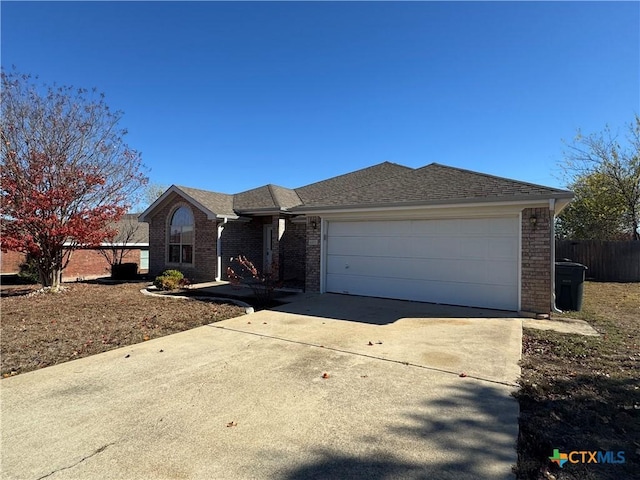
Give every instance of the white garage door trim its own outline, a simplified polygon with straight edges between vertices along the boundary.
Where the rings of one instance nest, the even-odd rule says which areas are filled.
[[[520,306],[520,215],[459,217],[422,219],[349,221],[343,220],[323,221],[322,291],[351,294],[518,311]]]

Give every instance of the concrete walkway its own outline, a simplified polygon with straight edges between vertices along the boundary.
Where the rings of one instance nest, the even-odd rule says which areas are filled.
[[[2,380],[1,479],[34,479],[201,479],[292,479],[369,478],[508,479],[516,458],[518,404],[510,395],[517,376],[521,345],[521,319],[504,318],[470,318],[468,309],[450,309],[418,303],[317,294],[270,311],[263,311],[83,359]]]

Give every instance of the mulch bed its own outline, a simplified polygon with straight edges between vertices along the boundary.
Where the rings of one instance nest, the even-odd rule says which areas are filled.
[[[27,285],[2,285],[0,340],[1,375],[6,377],[80,358],[245,314],[244,308],[228,303],[220,303],[191,299],[187,300],[146,296],[139,292],[148,282],[106,285],[94,283],[77,283],[65,284],[65,289],[58,293],[34,293],[39,287]]]

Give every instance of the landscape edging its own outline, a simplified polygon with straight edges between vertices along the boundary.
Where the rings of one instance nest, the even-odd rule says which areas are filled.
[[[149,288],[144,288],[139,291],[144,295],[164,298],[185,299],[194,299],[204,301],[214,301],[224,303],[231,303],[238,306],[245,308],[245,314],[249,314],[254,313],[254,308],[250,305],[242,301],[229,298],[221,297],[199,296],[168,295],[156,293],[149,291]]]

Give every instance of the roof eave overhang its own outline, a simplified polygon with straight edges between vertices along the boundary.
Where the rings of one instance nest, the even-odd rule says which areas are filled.
[[[243,215],[262,216],[286,214],[290,215],[295,214],[288,209],[283,207],[278,208],[276,207],[264,207],[262,208],[255,208],[240,210],[242,209],[237,210],[238,215]]]
[[[551,199],[564,206],[570,202],[574,195],[571,192],[545,196],[530,196],[512,197],[508,199],[498,197],[487,199],[464,199],[421,202],[408,202],[382,203],[358,205],[340,205],[310,206],[302,206],[291,209],[291,213],[306,214],[317,214],[341,212],[347,213],[363,211],[383,211],[420,209],[429,208],[481,207],[494,206],[522,206],[522,208],[533,205],[540,206],[544,206],[548,205]]]

